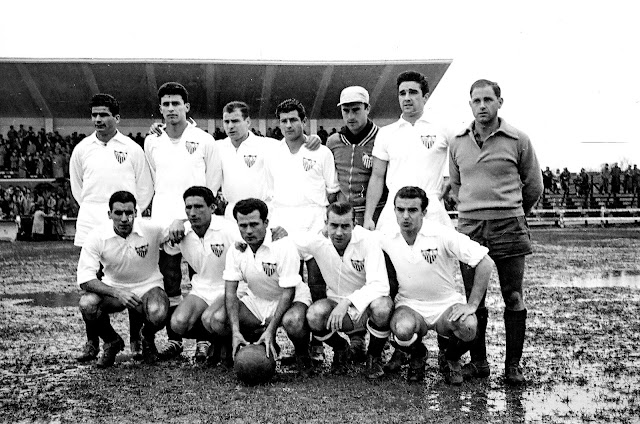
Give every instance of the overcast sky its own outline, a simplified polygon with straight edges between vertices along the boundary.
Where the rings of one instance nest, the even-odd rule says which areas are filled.
[[[567,166],[574,172],[582,166],[595,169],[605,162],[640,162],[640,139],[637,122],[640,118],[640,26],[637,21],[640,9],[634,1],[615,2],[563,1],[512,2],[386,1],[353,2],[328,0],[320,2],[246,1],[120,1],[95,2],[58,0],[54,2],[20,0],[3,5],[3,22],[0,26],[0,58],[144,58],[311,61],[339,60],[358,61],[453,59],[453,63],[428,103],[429,112],[448,125],[460,128],[472,119],[468,104],[468,87],[478,78],[496,80],[502,86],[504,102],[501,116],[530,135],[536,147],[541,164],[554,168]]]

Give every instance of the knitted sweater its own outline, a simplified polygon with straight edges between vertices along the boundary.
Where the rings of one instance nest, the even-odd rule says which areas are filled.
[[[531,142],[527,135],[508,124],[500,117],[498,129],[490,135],[480,148],[473,137],[473,124],[457,135],[450,145],[450,180],[453,192],[458,198],[459,217],[464,218],[485,220],[506,218],[526,215],[535,204],[543,190],[541,169]]]

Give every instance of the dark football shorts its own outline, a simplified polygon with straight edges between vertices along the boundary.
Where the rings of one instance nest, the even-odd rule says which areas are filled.
[[[457,228],[459,232],[468,236],[475,241],[489,249],[489,256],[494,259],[498,259],[531,254],[532,252],[530,232],[525,216],[519,216],[517,217],[489,220],[482,220],[463,218],[458,219]]]

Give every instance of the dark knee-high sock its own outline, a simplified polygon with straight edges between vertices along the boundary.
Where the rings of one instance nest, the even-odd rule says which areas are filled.
[[[368,350],[368,354],[374,357],[380,357],[384,348],[386,342],[390,333],[389,328],[382,328],[375,325],[371,320],[367,324],[369,331],[370,336]]]
[[[172,330],[170,324],[169,325],[172,314],[176,311],[177,306],[170,306],[169,308],[169,312],[167,316],[167,323],[166,328],[168,339],[171,341],[175,341],[181,343],[183,338],[178,334]]]
[[[526,329],[527,310],[516,311],[506,310],[504,312],[504,317],[506,337],[506,346],[505,365],[516,365],[520,362],[522,355]]]
[[[83,317],[83,321],[84,319],[87,341],[96,346],[98,346],[99,342],[99,337],[100,331],[99,326],[95,320],[88,320]]]
[[[140,340],[141,332],[144,322],[144,316],[135,311],[129,309],[128,312],[129,321],[130,337],[130,341],[132,342]]]
[[[348,341],[336,332],[334,332],[328,339],[322,340],[327,344],[335,351],[343,351],[348,349],[349,345]]]
[[[471,343],[469,351],[470,351],[471,361],[477,363],[486,361],[486,330],[488,319],[488,310],[484,307],[482,308],[478,308],[476,312],[477,321],[478,321],[476,333],[476,338]]]
[[[110,319],[108,313],[100,313],[99,317],[94,321],[98,330],[99,337],[106,343],[110,343],[116,341],[119,336],[113,328],[110,323]]]
[[[454,336],[452,336],[448,339],[444,354],[445,352],[445,358],[450,361],[458,361],[464,353],[468,351],[470,347],[473,342],[465,342]]]

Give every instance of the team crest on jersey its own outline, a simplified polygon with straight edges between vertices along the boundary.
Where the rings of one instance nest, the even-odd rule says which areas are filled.
[[[147,244],[137,247],[135,247],[136,252],[141,258],[145,258],[148,251],[149,244]]]
[[[364,270],[364,260],[359,260],[351,259],[351,262],[353,267],[356,271],[361,272]]]
[[[433,248],[433,249],[420,250],[424,258],[428,263],[432,264],[435,260],[437,256],[438,250],[437,248]]]
[[[422,135],[421,138],[423,145],[428,149],[430,149],[435,143],[436,139],[436,135]]]
[[[218,257],[220,257],[224,251],[224,244],[211,244],[210,246],[213,253]]]
[[[365,153],[363,153],[362,157],[362,161],[365,168],[369,169],[372,168],[373,160],[372,162],[372,157]]]
[[[126,160],[128,153],[123,151],[115,151],[114,149],[114,155],[116,160],[121,164]]]
[[[250,168],[255,164],[257,157],[257,155],[244,155],[244,160],[246,165]]]
[[[276,272],[277,263],[270,263],[262,262],[263,269],[266,275],[270,277]]]
[[[193,154],[197,149],[200,143],[187,141],[185,144],[186,150],[191,154]]]
[[[315,165],[316,163],[316,161],[311,159],[303,158],[303,166],[306,172],[307,171],[311,170]]]

